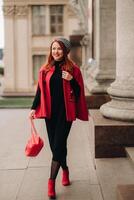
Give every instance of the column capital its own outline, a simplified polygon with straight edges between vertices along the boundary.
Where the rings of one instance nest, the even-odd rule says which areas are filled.
[[[20,5],[22,6],[3,6],[3,10],[4,16],[10,16],[8,17],[12,16],[21,17],[29,15],[28,14],[28,6]]]
[[[13,16],[15,13],[15,6],[3,6],[3,10],[4,16]]]
[[[28,6],[16,6],[15,9],[15,16],[20,17],[27,16],[28,14]]]

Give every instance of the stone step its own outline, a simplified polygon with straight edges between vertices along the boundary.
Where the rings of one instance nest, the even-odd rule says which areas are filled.
[[[126,147],[125,149],[127,153],[128,156],[134,165],[134,147]]]
[[[117,200],[134,200],[134,184],[129,184],[125,185],[118,185],[117,190]]]
[[[99,159],[95,159],[96,165],[96,170],[101,189],[102,189],[103,199],[106,200],[132,200],[132,199],[134,200],[134,195],[133,198],[127,199],[124,198],[124,199],[119,198],[117,199],[117,190],[119,185],[130,185],[128,184],[134,185],[134,171],[133,167],[130,162],[128,158],[128,157],[124,158],[113,158]],[[118,193],[118,196],[120,195]],[[118,192],[119,193],[119,190]]]

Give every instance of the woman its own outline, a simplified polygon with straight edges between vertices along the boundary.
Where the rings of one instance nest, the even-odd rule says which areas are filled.
[[[40,69],[39,73],[37,90],[29,116],[31,118],[45,118],[45,120],[52,156],[51,168],[50,177],[48,181],[48,196],[52,199],[56,198],[55,186],[55,182],[60,166],[63,170],[62,177],[62,184],[65,186],[70,185],[69,175],[69,171],[66,160],[67,154],[67,140],[70,130],[73,121],[77,118],[87,121],[88,119],[88,112],[85,99],[83,81],[81,73],[79,67],[68,58],[68,54],[71,48],[70,42],[64,38],[56,38],[52,43],[50,47],[50,52],[47,64],[43,65]]]

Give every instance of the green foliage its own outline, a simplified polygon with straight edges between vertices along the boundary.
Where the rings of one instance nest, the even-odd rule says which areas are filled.
[[[0,74],[3,75],[4,75],[4,68],[0,66]]]
[[[32,104],[33,100],[33,98],[31,97],[6,97],[8,98],[4,98],[0,99],[0,108],[30,108]]]

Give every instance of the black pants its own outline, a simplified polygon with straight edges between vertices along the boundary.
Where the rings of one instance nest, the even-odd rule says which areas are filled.
[[[66,117],[65,112],[62,111],[57,114],[59,115],[53,115],[51,119],[45,119],[47,130],[50,146],[52,152],[53,158],[51,158],[55,161],[59,161],[57,162],[62,163],[65,161],[66,161],[67,151],[67,139],[71,128],[72,122],[73,121],[66,121]]]

